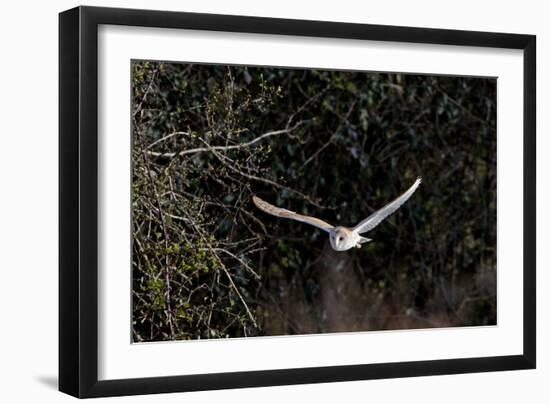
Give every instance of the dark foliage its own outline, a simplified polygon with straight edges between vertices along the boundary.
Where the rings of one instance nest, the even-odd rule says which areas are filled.
[[[133,341],[209,338],[496,324],[496,79],[480,78],[161,63],[143,61],[132,64],[133,96]],[[424,181],[408,203],[368,235],[375,241],[348,252],[332,252],[326,235],[310,226],[271,217],[257,210],[250,201],[254,194],[281,207],[320,217],[333,224],[353,225],[403,192],[420,175]]]

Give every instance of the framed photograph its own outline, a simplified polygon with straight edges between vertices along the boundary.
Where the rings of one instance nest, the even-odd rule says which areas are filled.
[[[535,368],[535,36],[527,35],[156,11],[80,7],[60,13],[60,148],[59,389],[78,398],[523,369]]]

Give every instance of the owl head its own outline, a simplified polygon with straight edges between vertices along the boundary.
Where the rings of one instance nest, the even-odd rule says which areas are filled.
[[[345,250],[349,248],[348,244],[349,245],[351,241],[351,235],[349,230],[342,226],[337,226],[330,230],[329,238],[331,246],[334,250],[339,251]]]

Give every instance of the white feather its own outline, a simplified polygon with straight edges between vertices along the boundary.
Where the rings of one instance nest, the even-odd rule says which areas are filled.
[[[371,230],[383,221],[383,220],[396,211],[409,199],[416,190],[422,181],[420,177],[419,177],[410,188],[406,191],[400,196],[393,201],[383,207],[369,216],[351,229],[355,232],[359,234],[367,232]]]

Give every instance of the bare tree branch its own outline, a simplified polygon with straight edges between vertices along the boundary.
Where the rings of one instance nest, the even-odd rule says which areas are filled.
[[[304,123],[306,121],[301,121],[292,126],[293,127],[273,131],[267,132],[250,141],[235,145],[221,146],[215,146],[195,148],[186,150],[176,153],[171,152],[165,153],[151,151],[147,151],[148,154],[155,157],[159,157],[172,158],[178,156],[183,156],[197,153],[206,152],[214,150],[219,151],[223,151],[234,150],[249,147],[267,138],[278,135],[290,133]],[[151,144],[147,149],[151,147],[155,144],[167,139],[177,134],[189,134],[185,132],[176,132],[166,136]]]

